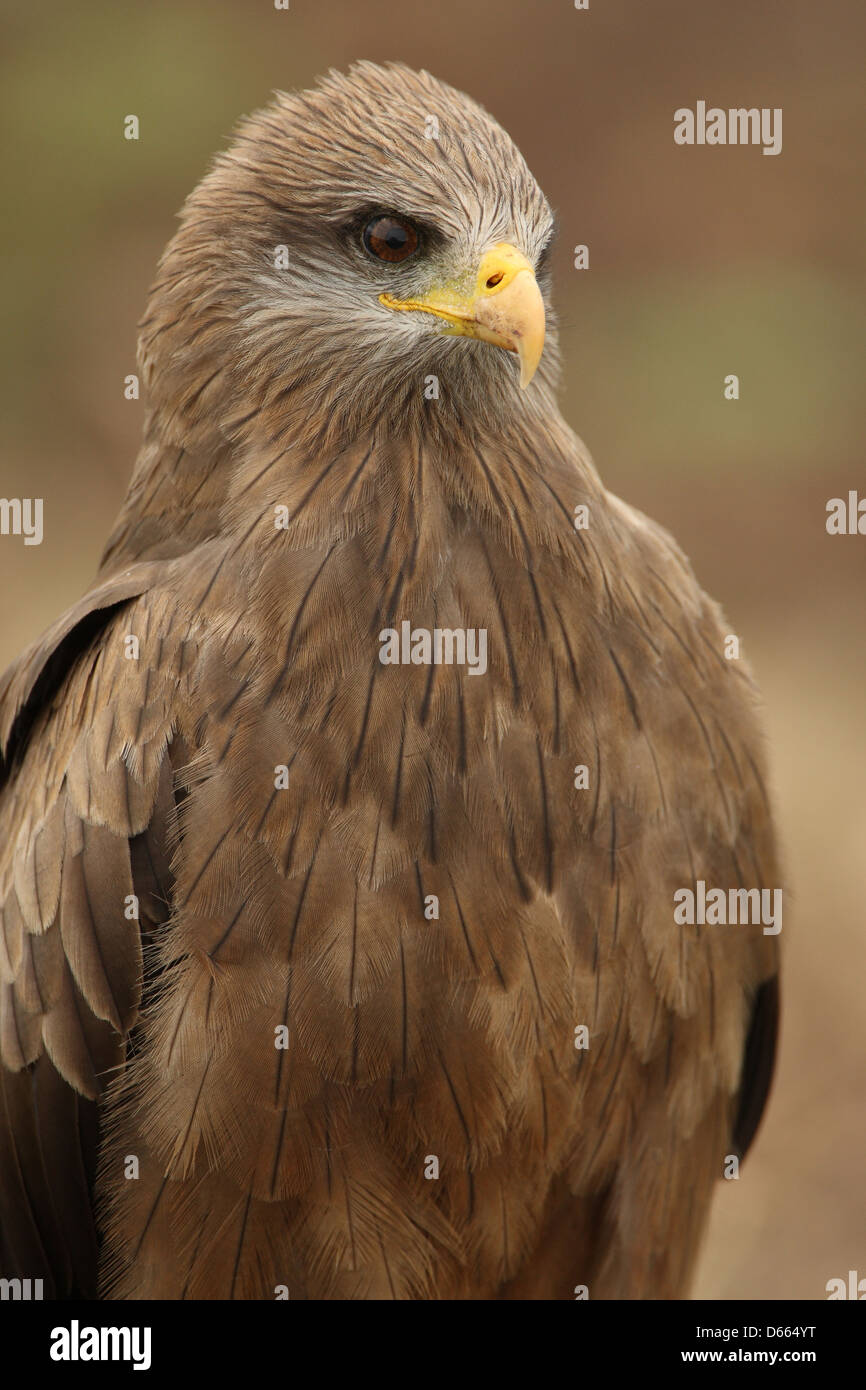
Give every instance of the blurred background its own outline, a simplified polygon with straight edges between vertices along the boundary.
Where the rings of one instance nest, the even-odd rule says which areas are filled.
[[[271,89],[309,86],[322,71],[364,57],[423,66],[480,100],[509,129],[561,219],[554,267],[564,361],[563,413],[589,446],[607,486],[670,528],[690,557],[701,583],[722,603],[764,690],[776,798],[790,881],[782,943],[786,951],[781,1062],[768,1116],[738,1182],[721,1183],[695,1296],[824,1299],[827,1279],[866,1272],[866,1026],[864,1022],[866,841],[866,537],[826,535],[826,501],[856,488],[866,497],[863,324],[866,272],[864,149],[866,14],[861,0],[592,0],[586,12],[566,0],[295,0],[282,12],[269,0],[81,0],[70,6],[0,3],[0,161],[3,177],[0,496],[45,498],[43,546],[0,536],[0,669],[88,586],[138,451],[142,404],[123,400],[123,376],[135,369],[136,323],[177,210],[240,115],[266,103]],[[676,147],[673,110],[696,104],[783,108],[783,152],[766,158],[758,147]],[[142,124],[138,143],[123,139],[123,118],[132,112]],[[740,400],[723,399],[724,376],[740,376]],[[573,269],[573,247],[588,244],[590,269]]]

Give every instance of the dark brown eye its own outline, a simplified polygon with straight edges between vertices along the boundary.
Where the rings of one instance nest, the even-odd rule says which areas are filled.
[[[386,262],[402,262],[415,253],[419,244],[418,232],[412,224],[404,219],[389,215],[380,215],[370,221],[364,229],[362,238],[364,247],[368,254]]]

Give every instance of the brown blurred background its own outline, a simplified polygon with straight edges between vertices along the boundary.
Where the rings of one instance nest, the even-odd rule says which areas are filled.
[[[135,369],[135,324],[176,211],[239,116],[265,103],[272,88],[308,86],[321,71],[364,57],[421,65],[481,100],[513,135],[561,219],[555,274],[565,364],[563,412],[591,449],[607,486],[667,525],[687,551],[704,586],[723,603],[764,689],[778,809],[791,882],[783,935],[786,958],[782,1059],[768,1117],[738,1182],[721,1185],[695,1295],[714,1298],[824,1298],[827,1279],[866,1269],[864,978],[866,974],[866,836],[864,711],[866,538],[826,535],[826,501],[866,485],[863,463],[864,153],[866,14],[861,0],[593,0],[583,13],[569,0],[293,0],[287,13],[268,0],[82,0],[70,7],[2,0],[0,154],[7,208],[3,236],[0,496],[45,498],[44,544],[0,536],[0,668],[86,588],[124,491],[138,445],[142,404],[123,400],[123,376]],[[770,158],[757,147],[675,147],[672,112],[701,99],[714,106],[783,107],[783,152]],[[123,140],[122,119],[133,112],[142,122],[139,142]],[[575,272],[570,248],[587,243],[591,269]],[[725,374],[740,376],[740,401],[723,399]]]

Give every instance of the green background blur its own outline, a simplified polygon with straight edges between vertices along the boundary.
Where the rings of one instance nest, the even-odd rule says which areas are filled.
[[[776,795],[791,882],[782,941],[787,951],[782,1059],[769,1116],[739,1181],[721,1185],[695,1294],[706,1297],[824,1298],[827,1279],[866,1272],[866,1199],[864,1195],[866,799],[864,588],[866,537],[828,537],[824,526],[828,498],[866,487],[863,462],[864,166],[866,10],[861,0],[590,0],[589,12],[574,11],[572,0],[296,0],[282,13],[268,0],[79,1],[75,5],[0,3],[0,167],[3,173],[0,495],[45,498],[43,546],[0,536],[0,667],[86,588],[126,486],[139,441],[142,403],[123,400],[123,375],[135,369],[135,325],[177,209],[241,115],[265,103],[272,88],[308,86],[320,72],[362,57],[421,65],[479,99],[511,132],[560,217],[560,242],[554,265],[564,361],[563,412],[591,449],[606,485],[671,528],[739,634],[765,693]],[[773,159],[756,147],[676,147],[672,113],[701,99],[714,106],[783,107],[783,152]],[[570,248],[588,243],[591,269],[575,272]],[[740,376],[740,401],[723,400],[723,377]],[[123,140],[124,115],[140,117],[140,141]]]

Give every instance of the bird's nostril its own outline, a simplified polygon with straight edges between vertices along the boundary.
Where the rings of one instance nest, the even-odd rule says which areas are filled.
[[[494,288],[500,283],[503,278],[503,272],[499,271],[486,280],[486,287],[490,289]]]

